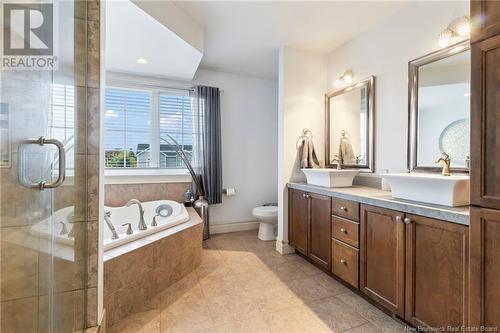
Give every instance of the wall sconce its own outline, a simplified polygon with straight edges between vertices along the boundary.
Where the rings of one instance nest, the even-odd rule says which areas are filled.
[[[352,82],[353,78],[353,74],[352,70],[346,70],[336,81],[335,79],[334,85],[335,87],[339,87],[343,86],[348,85]]]
[[[443,48],[452,44],[460,39],[468,38],[470,34],[470,20],[468,16],[463,16],[452,21],[444,31],[439,34],[438,38],[438,42],[439,46]]]

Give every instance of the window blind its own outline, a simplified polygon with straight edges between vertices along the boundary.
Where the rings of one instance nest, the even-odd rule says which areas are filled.
[[[172,136],[182,147],[190,160],[192,155],[193,133],[193,123],[190,97],[186,94],[182,95],[169,93],[159,93],[159,130],[160,138],[167,138],[166,134]],[[165,168],[184,168],[184,164],[177,154],[174,147],[165,143],[166,142],[160,139],[160,167]]]
[[[75,134],[75,90],[73,85],[55,84],[51,84],[51,109],[49,115],[49,136],[60,141],[64,144],[66,152],[66,169],[74,169],[74,156]],[[57,167],[57,157],[53,164]]]
[[[151,92],[145,91],[129,90],[113,88],[107,88],[105,95],[105,161],[106,167],[115,168],[147,168],[150,164],[151,139],[152,135],[151,118],[151,109],[152,99]]]

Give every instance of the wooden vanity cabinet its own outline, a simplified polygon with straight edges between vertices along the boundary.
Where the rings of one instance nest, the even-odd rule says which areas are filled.
[[[471,195],[471,205],[487,208],[500,209],[500,145],[497,138],[500,137],[500,120],[498,116],[500,100],[500,56],[500,35],[485,40],[471,45],[472,70],[471,79]]]
[[[470,292],[469,297],[470,301],[469,310],[470,317],[469,324],[474,327],[484,326],[489,327],[500,326],[500,211],[496,210],[473,207],[471,207],[470,246]]]
[[[500,327],[500,144],[498,139],[500,135],[500,13],[500,1],[473,0],[471,4],[472,31],[471,35],[471,191],[470,240],[470,275],[469,298],[469,325],[475,328],[482,327]]]
[[[289,244],[297,251],[306,256],[308,252],[309,226],[309,205],[306,197],[307,193],[303,191],[292,189],[288,189],[288,232]]]
[[[327,196],[306,192],[290,188],[288,193],[289,199],[289,244],[302,254],[308,257],[319,265],[326,269],[330,269],[330,236],[331,232],[330,227],[331,199]]]
[[[320,195],[318,194],[310,193],[308,198],[310,210],[309,245],[309,250],[308,254],[309,258],[313,260],[325,269],[329,269],[330,265],[330,236],[331,232],[330,225],[331,199],[329,196]]]
[[[360,290],[369,297],[383,306],[391,312],[404,318],[405,279],[405,230],[403,220],[404,214],[392,210],[366,205],[361,205],[360,232]]]
[[[496,35],[500,33],[500,1],[496,0],[472,0],[470,3],[471,29],[471,43],[474,43]]]
[[[416,326],[437,328],[450,325],[458,327],[468,324],[468,254],[469,248],[468,227],[444,221],[399,212],[378,207],[361,205],[361,231],[360,248],[361,252],[360,269],[360,289],[368,296],[390,311]]]
[[[437,328],[450,326],[459,327],[467,325],[468,297],[468,272],[469,228],[466,226],[414,215],[407,214],[405,219],[406,231],[406,289],[405,319],[416,326]]]

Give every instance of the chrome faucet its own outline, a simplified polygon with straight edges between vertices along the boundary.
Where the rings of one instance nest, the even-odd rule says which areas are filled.
[[[59,235],[64,235],[68,234],[68,231],[65,223],[61,221],[59,222],[61,225],[61,232],[60,230]]]
[[[136,199],[132,199],[127,202],[126,206],[129,207],[134,204],[137,204],[139,208],[140,218],[138,226],[139,231],[140,230],[147,230],[147,226],[144,220],[144,211],[142,207],[142,205],[140,201]]]
[[[153,218],[151,225],[152,226],[156,226],[158,225],[156,219],[159,215],[155,215]]]
[[[111,231],[112,232],[112,236],[111,239],[118,239],[119,237],[117,233],[115,228],[110,219],[111,215],[111,212],[106,210],[105,211],[104,218],[106,223],[108,227]]]
[[[331,162],[332,164],[336,162],[337,164],[336,163],[336,168],[337,170],[341,170],[342,168],[342,163],[341,159],[339,155],[334,155],[332,160]]]
[[[435,163],[438,163],[443,162],[443,166],[442,173],[443,176],[450,176],[450,165],[451,161],[449,156],[446,152],[442,152],[443,157],[442,157],[435,161]]]

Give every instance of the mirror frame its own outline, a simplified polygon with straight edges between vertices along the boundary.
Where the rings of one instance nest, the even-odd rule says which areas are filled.
[[[325,168],[335,168],[337,164],[330,164],[331,159],[330,152],[330,98],[341,95],[355,88],[365,86],[367,89],[367,101],[368,105],[367,110],[367,160],[365,165],[342,165],[342,169],[358,169],[362,172],[374,172],[374,150],[375,144],[374,140],[375,138],[374,134],[375,110],[375,76],[371,76],[367,78],[345,87],[329,92],[325,94]]]
[[[441,173],[443,167],[430,167],[418,166],[417,156],[418,136],[418,99],[419,67],[447,58],[465,51],[470,50],[470,40],[468,39],[410,61],[408,64],[408,128],[407,155],[407,167],[410,172],[418,172]],[[453,167],[449,170],[454,173],[468,173],[470,169],[459,167]]]

